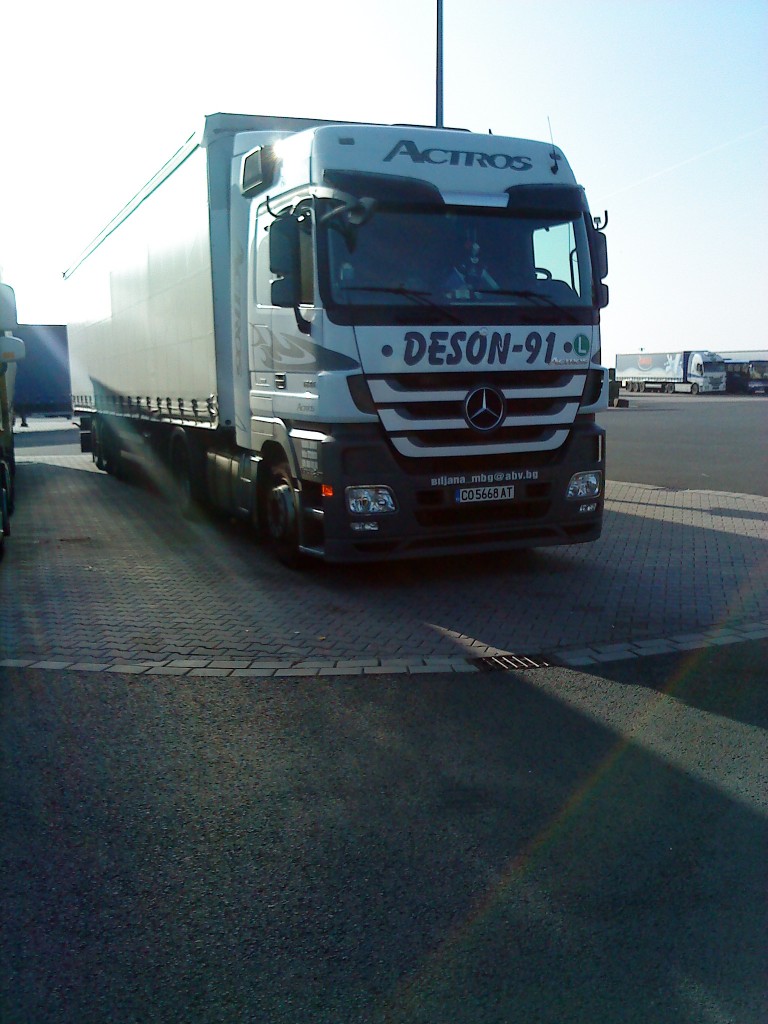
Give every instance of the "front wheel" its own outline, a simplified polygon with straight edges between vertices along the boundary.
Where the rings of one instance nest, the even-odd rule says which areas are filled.
[[[2,560],[5,549],[5,537],[10,535],[11,530],[10,525],[10,495],[5,483],[6,477],[5,466],[0,464],[0,560]]]
[[[5,491],[7,508],[7,513],[9,517],[13,514],[15,503],[15,465],[13,453],[8,462],[0,463],[0,487]]]
[[[4,482],[0,486],[0,537],[10,536],[11,531],[10,518],[10,496]]]
[[[266,490],[264,497],[267,538],[278,560],[290,568],[296,568],[301,564],[302,558],[299,546],[298,500],[292,483],[288,466],[284,465],[273,466],[265,484]]]
[[[691,385],[690,393],[695,396],[699,394],[700,389],[698,384],[695,383]]]

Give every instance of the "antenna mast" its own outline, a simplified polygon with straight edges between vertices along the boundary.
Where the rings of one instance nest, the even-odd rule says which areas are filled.
[[[436,127],[440,128],[444,127],[443,118],[443,0],[437,0],[437,29],[436,52]]]

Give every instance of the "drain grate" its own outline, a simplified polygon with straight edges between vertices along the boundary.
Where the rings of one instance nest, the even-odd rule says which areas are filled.
[[[470,659],[471,664],[486,672],[499,671],[509,672],[536,668],[550,667],[550,663],[542,659],[513,655],[497,655]]]

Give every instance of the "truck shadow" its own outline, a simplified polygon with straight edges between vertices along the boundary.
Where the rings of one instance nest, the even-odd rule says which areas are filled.
[[[124,1005],[151,1005],[156,1020],[175,1020],[192,991],[204,1019],[250,1019],[254,1006],[272,1024],[308,1019],[395,1024],[495,1021],[671,1023],[705,1020],[713,1004],[722,1018],[757,1024],[763,993],[763,859],[767,822],[754,808],[517,677],[481,677],[470,686],[446,675],[407,679],[296,680],[290,685],[195,679],[80,678],[10,687],[16,741],[5,778],[8,807],[24,808],[56,778],[55,816],[38,816],[9,830],[5,872],[21,901],[7,928],[7,961],[15,977],[5,1005],[13,1019],[53,1021],[46,993],[66,987],[72,1019],[89,1020],[103,1000],[103,964]],[[26,731],[46,736],[44,745],[24,746]],[[79,957],[67,956],[75,936]]]

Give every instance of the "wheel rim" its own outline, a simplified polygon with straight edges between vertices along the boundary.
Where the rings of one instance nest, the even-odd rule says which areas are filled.
[[[290,543],[295,539],[296,525],[296,518],[295,505],[292,486],[282,479],[272,486],[268,506],[268,523],[270,535],[273,540],[280,543]]]

